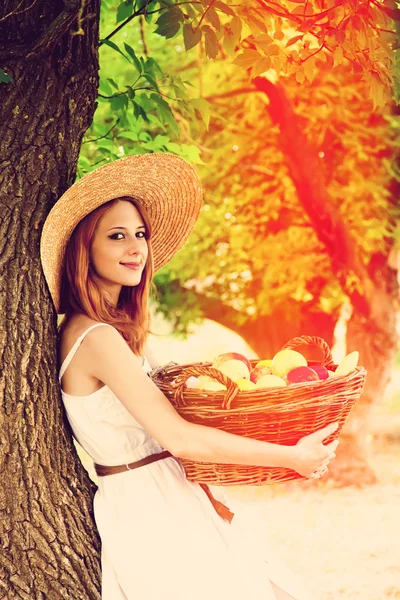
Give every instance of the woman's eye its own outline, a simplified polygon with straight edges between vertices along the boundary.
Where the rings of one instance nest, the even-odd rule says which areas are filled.
[[[109,238],[115,240],[120,240],[125,239],[125,235],[121,232],[117,232],[117,233],[110,235]],[[147,233],[142,231],[136,233],[136,237],[139,237],[139,239],[146,239],[147,235]],[[122,238],[118,238],[115,236],[122,236]]]

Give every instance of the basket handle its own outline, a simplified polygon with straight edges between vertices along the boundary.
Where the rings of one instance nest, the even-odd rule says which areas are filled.
[[[233,400],[236,396],[239,390],[239,388],[236,383],[220,371],[214,368],[206,366],[193,366],[185,369],[185,371],[176,377],[174,381],[171,385],[175,390],[174,399],[178,407],[182,407],[186,406],[186,402],[184,398],[183,393],[186,389],[185,385],[187,380],[190,376],[206,375],[212,377],[227,387],[222,403],[222,409],[229,409]]]
[[[323,353],[323,357],[321,363],[324,366],[329,369],[335,365],[329,346],[324,339],[316,336],[300,336],[292,339],[285,344],[282,348],[282,350],[289,349],[293,349],[303,345],[312,345],[316,346],[321,349]]]

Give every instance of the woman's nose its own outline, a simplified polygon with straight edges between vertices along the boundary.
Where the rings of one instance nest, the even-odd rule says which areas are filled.
[[[136,237],[130,244],[129,249],[129,254],[132,255],[139,254],[140,252],[140,239],[139,241]]]

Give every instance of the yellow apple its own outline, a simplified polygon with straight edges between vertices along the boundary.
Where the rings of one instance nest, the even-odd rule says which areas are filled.
[[[226,386],[209,376],[200,375],[196,378],[200,381],[194,386],[194,389],[197,389],[209,391],[218,391],[227,390]]]
[[[245,378],[243,378],[236,381],[235,382],[238,386],[241,391],[247,391],[252,390],[256,388],[256,384],[249,380]]]
[[[353,351],[346,356],[339,364],[334,374],[336,376],[343,376],[347,375],[353,371],[354,371],[357,366],[359,358],[359,351]]]
[[[250,380],[255,383],[263,376],[270,374],[272,374],[271,368],[265,365],[259,365],[255,367],[254,368],[250,374]]]
[[[271,366],[273,375],[275,375],[282,378],[286,376],[288,372],[298,367],[304,366],[308,365],[306,358],[298,352],[290,349],[285,349],[277,353],[272,360]]]
[[[255,366],[255,368],[260,366],[264,366],[271,367],[272,361],[272,359],[263,359],[265,360],[260,360]]]
[[[249,369],[245,363],[240,360],[227,360],[218,367],[213,367],[216,368],[227,376],[234,381],[236,381],[243,378],[250,379],[250,373]]]
[[[271,374],[262,377],[258,380],[256,384],[255,384],[258,389],[263,388],[261,389],[266,388],[285,387],[288,385],[286,383],[281,377]]]

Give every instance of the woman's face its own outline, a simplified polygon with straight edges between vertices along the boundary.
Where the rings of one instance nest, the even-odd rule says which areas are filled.
[[[148,255],[145,224],[136,207],[128,201],[119,201],[102,215],[97,224],[90,251],[90,261],[96,275],[96,279],[100,287],[106,294],[109,300],[116,306],[122,286],[135,286],[139,284]]]

